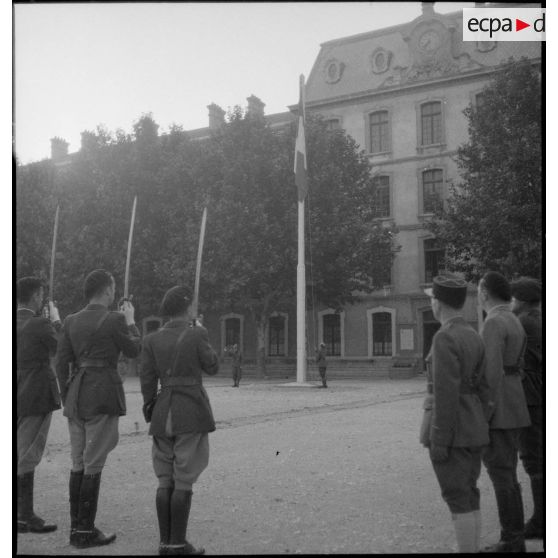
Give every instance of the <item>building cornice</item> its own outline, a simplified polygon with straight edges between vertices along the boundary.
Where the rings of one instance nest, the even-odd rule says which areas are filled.
[[[306,102],[305,108],[309,110],[323,108],[332,105],[354,104],[356,100],[362,102],[384,96],[396,94],[406,94],[411,91],[431,88],[436,90],[441,86],[456,83],[454,84],[490,77],[502,69],[503,65],[499,65],[482,70],[475,70],[458,74],[453,74],[449,76],[421,82],[416,82],[379,89],[367,90],[360,92],[321,99]],[[532,65],[541,65],[541,57],[530,60]],[[296,112],[298,105],[290,105],[289,108],[292,112]]]

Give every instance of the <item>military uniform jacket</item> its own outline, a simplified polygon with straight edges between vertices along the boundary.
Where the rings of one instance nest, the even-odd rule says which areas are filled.
[[[16,316],[17,350],[17,417],[46,414],[60,408],[60,398],[55,375],[50,365],[50,357],[55,355],[57,344],[57,336],[56,331],[50,320],[42,317],[37,317],[31,309],[18,309]]]
[[[156,396],[158,384],[161,383],[162,389],[153,410],[149,434],[164,437],[167,415],[171,409],[173,434],[186,433],[203,433],[215,431],[215,423],[208,396],[202,384],[202,372],[212,375],[218,373],[219,365],[217,355],[209,343],[207,330],[201,326],[191,327],[183,320],[172,320],[160,329],[146,336],[143,342],[140,377],[143,398],[145,403],[149,402]],[[165,387],[170,378],[185,378],[192,385],[174,385]],[[186,327],[187,329],[178,348],[176,344]]]
[[[428,440],[420,440],[426,445],[430,444],[455,447],[477,447],[487,445],[489,441],[487,417],[490,409],[489,388],[486,380],[485,369],[486,363],[483,343],[477,332],[461,317],[455,317],[443,324],[433,338],[431,351],[428,358],[430,365],[427,369],[428,379],[431,386],[428,390],[431,394],[431,418]],[[425,405],[425,414],[429,406]]]
[[[317,362],[319,368],[326,368],[327,366],[326,362],[325,349],[319,349],[316,358],[316,364]]]
[[[508,305],[499,305],[489,310],[481,330],[481,335],[485,344],[487,364],[487,377],[491,392],[491,398],[494,403],[494,411],[490,421],[490,429],[513,429],[531,425],[520,374],[506,372],[505,367],[517,367],[521,362],[521,358],[524,346],[525,334],[522,326],[517,317],[513,314]]]
[[[237,369],[241,368],[242,356],[239,350],[238,352],[234,352],[230,355],[232,355],[232,363],[233,369]]]
[[[529,406],[542,406],[543,400],[542,390],[543,386],[542,338],[542,317],[540,309],[536,308],[519,314],[518,318],[527,336],[527,343],[524,358],[524,376],[522,381],[527,404]]]
[[[130,358],[136,357],[140,350],[140,333],[135,325],[127,326],[124,315],[119,312],[111,312],[101,305],[90,304],[82,310],[66,317],[64,324],[64,332],[59,345],[56,368],[64,404],[64,416],[85,419],[101,414],[116,416],[127,414],[122,380],[117,371],[117,365],[120,352]],[[97,366],[80,366],[86,360],[99,362]],[[101,326],[95,331],[103,315],[107,315]],[[70,363],[74,370],[72,378],[69,369]],[[93,333],[94,341],[89,346],[89,341]],[[90,346],[87,356],[82,353]]]

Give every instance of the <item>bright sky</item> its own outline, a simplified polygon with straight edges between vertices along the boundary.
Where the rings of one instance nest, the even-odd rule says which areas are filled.
[[[163,132],[174,122],[187,130],[208,126],[207,105],[214,102],[226,110],[235,105],[246,106],[246,98],[253,94],[266,103],[266,114],[282,112],[298,100],[298,76],[302,73],[308,76],[322,43],[329,40],[410,21],[421,14],[421,2],[285,3],[186,3],[44,4],[16,4],[14,29],[16,154],[23,164],[50,156],[50,138],[60,136],[70,143],[69,152],[80,150],[80,132],[104,124],[111,131],[121,128],[130,133],[133,124],[143,113],[151,112]],[[436,12],[447,13],[475,3],[435,3]]]

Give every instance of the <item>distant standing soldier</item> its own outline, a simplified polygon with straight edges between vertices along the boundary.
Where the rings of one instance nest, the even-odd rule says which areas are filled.
[[[242,360],[242,356],[240,352],[237,344],[233,344],[230,354],[232,358],[232,375],[234,383],[232,387],[239,387],[239,383],[241,378],[242,373],[241,366]]]
[[[209,344],[208,331],[197,322],[192,327],[191,300],[190,292],[186,287],[174,286],[164,295],[161,314],[171,318],[163,327],[145,337],[143,343],[140,377],[146,420],[152,422],[148,433],[153,436],[153,467],[159,483],[156,495],[156,507],[160,536],[159,555],[204,554],[204,548],[196,549],[186,539],[186,534],[192,498],[192,487],[209,463],[208,433],[215,431],[215,423],[208,396],[202,384],[203,372],[214,376],[219,370],[218,356]],[[157,386],[161,383],[161,394],[157,397]]]
[[[109,544],[115,540],[116,534],[105,535],[95,527],[95,522],[102,470],[108,455],[116,446],[119,438],[118,427],[119,416],[127,414],[123,386],[117,367],[120,352],[131,359],[140,353],[140,334],[134,322],[134,308],[130,301],[123,301],[120,311],[108,311],[115,298],[115,284],[113,276],[105,270],[97,269],[87,276],[84,283],[84,296],[90,303],[77,313],[67,316],[64,323],[64,334],[61,340],[57,357],[57,371],[64,404],[64,416],[68,417],[72,463],[69,485],[71,525],[70,544],[78,548],[85,548]]]
[[[322,342],[319,347],[316,358],[316,362],[318,365],[319,372],[322,382],[322,387],[327,389],[326,372],[327,368],[326,355],[326,345]]]
[[[490,405],[488,386],[485,375],[485,353],[483,343],[479,335],[463,318],[462,311],[467,296],[467,282],[454,277],[438,276],[433,279],[433,288],[424,290],[430,298],[434,317],[441,322],[441,327],[434,336],[430,353],[427,358],[428,395],[424,405],[425,413],[419,441],[429,448],[432,464],[442,492],[442,496],[452,514],[459,552],[478,552],[480,547],[481,526],[480,503],[480,493],[477,484],[481,469],[481,450],[489,441],[487,417]]]
[[[24,277],[16,282],[18,304],[16,318],[17,348],[17,476],[18,532],[46,533],[56,530],[58,525],[48,524],[34,513],[33,505],[34,483],[34,472],[42,458],[45,447],[53,410],[60,409],[60,399],[55,375],[50,366],[50,357],[54,356],[57,346],[57,333],[61,327],[59,313],[53,302],[49,301],[49,319],[39,316],[43,306],[44,288],[40,279],[36,277]]]
[[[527,342],[524,360],[524,375],[522,382],[531,421],[531,426],[521,430],[519,439],[520,457],[526,471],[530,478],[534,507],[533,515],[525,525],[525,539],[544,538],[544,459],[543,416],[543,367],[542,344],[542,318],[540,305],[541,299],[541,286],[539,280],[523,277],[511,284],[512,302],[512,310],[519,318],[527,337]]]
[[[489,422],[490,428],[490,444],[483,453],[483,461],[494,487],[501,529],[500,541],[483,550],[487,552],[525,552],[524,529],[524,517],[521,490],[517,477],[518,454],[521,429],[531,425],[520,374],[526,338],[521,324],[510,308],[511,292],[510,284],[504,276],[492,271],[485,274],[479,282],[478,291],[479,302],[487,315],[480,332],[485,344],[487,367],[487,377],[491,392],[491,399],[495,404],[494,410]]]

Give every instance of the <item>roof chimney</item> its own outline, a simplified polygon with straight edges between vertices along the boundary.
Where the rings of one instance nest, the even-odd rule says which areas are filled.
[[[54,161],[60,160],[64,158],[68,155],[68,149],[69,143],[62,138],[58,137],[53,137],[55,138],[51,138],[51,159]]]
[[[214,103],[207,106],[208,110],[209,120],[209,128],[214,129],[219,128],[225,122],[224,118],[225,112],[221,107]]]
[[[265,104],[257,96],[252,95],[247,98],[248,104],[247,113],[254,116],[259,116],[264,117],[264,110]]]
[[[434,14],[434,2],[422,2],[422,14],[425,15],[430,15]]]

